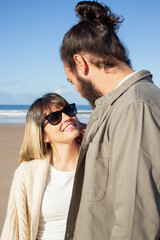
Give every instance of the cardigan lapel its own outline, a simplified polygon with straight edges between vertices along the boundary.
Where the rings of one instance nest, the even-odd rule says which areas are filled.
[[[47,159],[41,160],[38,161],[37,165],[37,169],[34,169],[36,177],[36,191],[35,198],[33,202],[33,207],[32,205],[33,212],[31,218],[32,218],[31,229],[31,240],[35,240],[37,236],[38,229],[39,223],[41,206],[44,192],[47,178],[49,169],[50,161],[48,157]]]

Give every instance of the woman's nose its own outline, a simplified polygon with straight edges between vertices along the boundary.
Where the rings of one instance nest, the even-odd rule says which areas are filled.
[[[70,118],[71,117],[66,114],[62,112],[62,121],[64,122],[69,120]]]

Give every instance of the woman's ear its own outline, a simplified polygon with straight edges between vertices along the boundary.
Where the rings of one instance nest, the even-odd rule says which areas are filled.
[[[74,60],[76,64],[78,70],[80,70],[83,75],[87,75],[89,70],[89,68],[88,63],[86,58],[78,54],[75,54],[73,57]]]

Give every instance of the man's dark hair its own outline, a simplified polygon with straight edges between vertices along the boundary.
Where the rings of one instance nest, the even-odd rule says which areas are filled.
[[[99,3],[95,1],[82,1],[77,4],[76,9],[76,13],[80,20],[78,24],[74,26],[65,34],[61,47],[61,58],[63,62],[69,66],[72,71],[75,71],[76,69],[75,63],[73,58],[74,54],[87,53],[91,56],[90,62],[99,68],[105,67],[103,68],[107,69],[109,67],[113,67],[117,65],[117,61],[125,62],[130,67],[130,61],[127,55],[126,51],[124,47],[120,41],[116,33],[119,28],[119,25],[124,19],[114,15],[108,7]]]

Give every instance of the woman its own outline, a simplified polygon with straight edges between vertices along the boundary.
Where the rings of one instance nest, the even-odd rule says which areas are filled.
[[[30,107],[27,113],[25,131],[24,137],[21,149],[18,167],[15,172],[10,194],[8,206],[8,211],[1,238],[1,240],[47,240],[51,239],[59,240],[64,238],[66,222],[71,195],[74,177],[79,151],[79,145],[76,140],[80,133],[79,130],[79,123],[75,113],[77,113],[75,104],[70,104],[63,98],[57,94],[52,93],[43,96],[43,97],[36,100]]]

